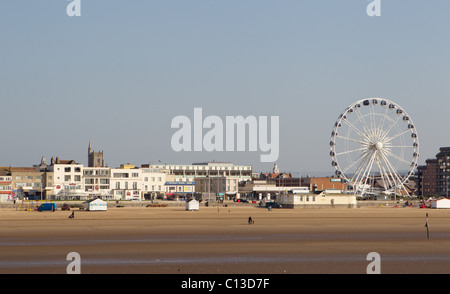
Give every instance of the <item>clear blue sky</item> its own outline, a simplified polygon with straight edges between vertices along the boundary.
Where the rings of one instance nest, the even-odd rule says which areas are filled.
[[[278,164],[281,170],[306,173],[333,171],[328,154],[330,133],[339,114],[352,102],[368,97],[385,97],[398,103],[412,116],[418,129],[421,146],[421,162],[437,154],[439,146],[450,146],[450,117],[447,111],[450,107],[450,2],[442,0],[382,0],[381,17],[370,17],[365,13],[369,0],[238,0],[139,0],[127,1],[105,0],[82,0],[81,17],[70,17],[65,13],[69,0],[5,0],[0,2],[0,89],[2,128],[0,151],[0,165],[30,166],[39,162],[41,156],[72,159],[87,165],[87,146],[91,137],[94,150],[104,150],[106,162],[113,167],[127,162],[136,164],[158,162],[189,164],[193,162],[214,160],[253,165],[257,171],[271,170],[273,163],[259,163],[260,152],[173,152],[169,142],[174,132],[170,127],[171,119],[178,115],[193,116],[193,107],[202,107],[204,115],[244,115],[278,115],[280,119],[280,154]]]

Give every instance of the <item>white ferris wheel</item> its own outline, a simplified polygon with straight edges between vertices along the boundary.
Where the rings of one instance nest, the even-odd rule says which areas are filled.
[[[334,126],[331,136],[330,146],[331,150],[332,166],[336,168],[336,173],[346,185],[347,192],[362,196],[391,193],[409,195],[405,185],[417,166],[419,154],[419,143],[416,128],[410,116],[397,104],[389,100],[381,98],[368,98],[354,103],[345,109],[340,115]]]

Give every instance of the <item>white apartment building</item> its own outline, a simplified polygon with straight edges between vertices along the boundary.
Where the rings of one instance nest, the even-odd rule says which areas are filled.
[[[165,172],[164,172],[159,169],[145,168],[141,168],[142,174],[141,172],[142,182],[142,193],[145,199],[156,199],[156,196],[159,195],[164,194],[166,190],[165,185],[166,181],[174,178]]]
[[[120,168],[111,168],[110,173],[111,173],[110,182],[111,193],[112,199],[119,200],[141,200],[143,199],[141,191],[142,187],[142,170],[140,169],[129,166],[123,166]]]
[[[47,172],[53,172],[53,194],[56,199],[73,198],[79,199],[83,199],[87,196],[84,190],[83,175],[83,170],[84,168],[82,164],[79,164],[72,160],[60,160],[57,156],[56,160],[52,160],[51,164],[47,168]]]
[[[91,197],[89,198],[97,197],[101,197],[104,199],[110,199],[112,198],[110,182],[111,173],[111,169],[108,167],[84,167],[83,174],[83,179],[85,192]]]
[[[165,170],[169,174],[174,176],[174,180],[182,182],[189,181],[194,182],[196,178],[201,178],[209,176],[212,177],[233,177],[238,179],[238,181],[252,181],[252,166],[242,165],[235,165],[231,163],[217,162],[209,162],[207,163],[197,163],[190,165],[176,165],[160,164],[150,165],[150,168]]]

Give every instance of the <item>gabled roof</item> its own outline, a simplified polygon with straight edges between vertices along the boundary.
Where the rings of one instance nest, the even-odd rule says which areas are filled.
[[[99,200],[105,202],[105,201],[100,198],[92,198],[94,199],[90,199],[82,203],[90,204],[88,203],[90,203],[94,201]]]

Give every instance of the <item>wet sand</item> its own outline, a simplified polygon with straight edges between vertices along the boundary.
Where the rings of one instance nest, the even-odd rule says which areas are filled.
[[[312,273],[329,274],[340,273],[365,274],[370,261],[366,260],[368,252],[378,252],[381,257],[381,273],[450,273],[450,210],[380,207],[373,208],[295,209],[275,209],[269,211],[261,207],[201,207],[199,211],[185,211],[183,207],[150,208],[142,207],[109,208],[107,212],[92,212],[75,210],[75,219],[69,219],[70,211],[43,212],[29,211],[18,211],[4,208],[0,210],[0,273],[66,273],[66,268],[69,263],[66,259],[68,252],[78,252],[81,257],[81,273],[94,274],[282,274]],[[426,239],[425,216],[429,212],[430,240]],[[250,215],[255,221],[255,225],[248,225],[247,220]]]

